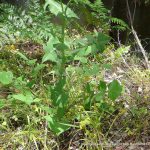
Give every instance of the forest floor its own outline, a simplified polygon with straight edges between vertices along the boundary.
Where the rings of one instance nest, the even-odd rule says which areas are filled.
[[[14,101],[10,98],[12,93],[18,93],[20,91],[11,86],[4,86],[0,85],[0,149],[2,150],[25,149],[23,150],[31,149],[45,149],[76,150],[80,149],[99,150],[103,149],[110,150],[150,150],[150,70],[146,69],[143,59],[129,53],[123,57],[116,58],[113,52],[107,52],[102,55],[108,56],[100,65],[99,53],[96,58],[91,58],[101,66],[104,64],[111,63],[111,70],[108,65],[106,69],[99,69],[102,71],[95,76],[87,77],[82,77],[76,73],[70,75],[72,79],[73,85],[76,91],[80,92],[82,89],[82,85],[86,82],[97,82],[102,78],[107,82],[117,79],[123,86],[123,91],[121,96],[114,102],[109,102],[109,104],[105,109],[105,113],[98,114],[96,108],[93,108],[93,113],[91,116],[92,111],[90,112],[86,111],[78,101],[75,104],[65,116],[71,119],[71,115],[79,112],[84,115],[84,119],[80,120],[72,120],[71,124],[75,125],[63,133],[56,137],[47,127],[47,123],[42,118],[45,113],[38,104],[34,103],[30,106],[23,104],[22,102]],[[21,84],[27,85],[34,92],[43,100],[42,105],[48,103],[46,99],[42,98],[45,94],[46,89],[45,84],[52,81],[52,77],[47,74],[51,69],[52,64],[47,63],[47,69],[40,70],[39,75],[33,77],[33,66],[26,63],[25,59],[20,58],[14,50],[18,50],[26,55],[31,60],[37,59],[37,63],[41,61],[42,57],[42,45],[29,42],[23,43],[14,45],[7,45],[4,51],[1,51],[0,58],[0,70],[11,70],[15,76],[18,76],[20,81],[23,80]],[[17,84],[14,80],[13,84]],[[42,78],[42,83],[40,79],[40,78]],[[31,82],[27,82],[28,79]]]

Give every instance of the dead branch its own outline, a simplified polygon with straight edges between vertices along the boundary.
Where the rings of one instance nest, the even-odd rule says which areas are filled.
[[[127,7],[128,11],[129,17],[131,28],[131,30],[136,41],[138,46],[140,49],[142,53],[145,60],[146,66],[149,70],[150,68],[150,66],[147,55],[146,54],[145,50],[142,45],[140,40],[133,26],[133,21],[131,15],[131,13],[129,5],[128,0],[126,0]]]

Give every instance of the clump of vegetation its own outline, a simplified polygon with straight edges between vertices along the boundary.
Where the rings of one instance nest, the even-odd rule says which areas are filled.
[[[1,45],[0,50],[0,144],[1,149],[97,149],[103,149],[108,145],[110,149],[118,146],[122,143],[130,142],[134,143],[144,141],[149,134],[149,89],[150,91],[149,82],[150,74],[149,70],[145,70],[136,56],[130,56],[130,46],[123,46],[116,48],[112,42],[108,32],[111,28],[107,21],[113,21],[119,25],[117,30],[123,30],[127,28],[126,24],[122,21],[116,18],[112,18],[107,14],[107,10],[104,6],[102,2],[98,0],[93,4],[88,1],[70,1],[66,4],[53,0],[47,0],[43,9],[36,0],[27,13],[24,11],[18,14],[13,7],[6,5],[4,10],[9,13],[4,13],[0,28],[0,41]],[[76,12],[78,3],[82,4],[82,6],[87,9],[90,19],[86,21],[96,27],[92,31],[80,26],[80,19]],[[96,9],[92,14],[88,12],[87,6],[92,10]],[[79,22],[75,25],[74,26],[74,22]]]

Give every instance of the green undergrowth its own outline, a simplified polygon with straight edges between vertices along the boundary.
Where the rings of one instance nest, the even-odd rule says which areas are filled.
[[[122,21],[107,16],[106,10],[101,2],[101,11],[104,16],[103,17],[101,15],[97,18],[101,20],[100,24],[94,24],[97,25],[101,25],[104,30],[96,30],[88,31],[82,28],[75,29],[74,26],[71,26],[74,21],[80,18],[77,15],[69,6],[70,2],[66,5],[52,0],[47,0],[44,7],[44,10],[40,8],[37,8],[35,14],[31,14],[26,17],[29,18],[30,15],[33,20],[23,20],[24,26],[19,26],[19,28],[15,28],[17,26],[14,24],[10,27],[10,22],[7,19],[2,22],[7,25],[10,32],[2,30],[1,47],[0,48],[0,149],[25,149],[26,150],[39,149],[87,149],[91,150],[113,149],[122,143],[148,142],[146,141],[149,135],[149,119],[150,71],[144,68],[142,64],[143,60],[138,58],[137,56],[130,55],[130,46],[121,46],[118,48],[111,43],[111,37],[107,34],[109,29],[108,23],[106,23],[109,19],[117,22],[120,26],[118,30],[123,30],[128,27]],[[85,5],[88,5],[88,7],[97,8],[97,11],[94,12],[93,17],[99,14],[97,3],[93,5],[91,3],[82,3],[85,8]],[[59,17],[60,24],[57,23],[57,25],[53,21],[52,26],[49,26],[48,21],[51,17]],[[23,33],[13,37],[13,41],[3,36],[7,33],[10,35],[12,34],[12,31],[16,33]],[[34,26],[34,28],[30,28],[30,22],[24,22],[25,21],[32,21],[32,22],[42,26]],[[42,23],[37,20],[42,16],[43,18],[46,15]],[[36,15],[38,10],[41,12],[39,15]],[[18,19],[18,23],[21,18]]]
[[[112,59],[112,48],[110,45],[103,55],[97,53],[96,57],[89,58],[88,63],[83,65],[73,62],[65,65],[66,73],[66,83],[63,90],[68,92],[68,100],[63,111],[53,103],[51,95],[51,86],[56,84],[59,77],[56,76],[53,71],[54,64],[50,63],[39,64],[35,59],[26,59],[27,57],[21,53],[4,50],[1,54],[0,62],[1,64],[0,72],[1,80],[1,86],[0,109],[1,146],[6,150],[9,146],[12,149],[19,149],[19,147],[27,149],[54,149],[58,147],[62,148],[71,148],[76,142],[76,147],[91,149],[102,149],[103,147],[99,140],[103,143],[116,142],[116,139],[125,142],[134,138],[136,139],[133,142],[141,141],[142,136],[140,135],[148,136],[149,126],[148,120],[150,119],[149,112],[149,82],[150,74],[149,70],[145,70],[141,65],[141,61],[137,58],[133,56],[127,56],[126,60],[130,68],[125,65],[122,59],[117,56],[118,59]],[[111,82],[116,86],[112,90],[120,90],[118,82],[120,82],[122,86],[122,94],[116,101],[113,97],[109,96],[109,88]],[[51,114],[55,114],[57,119],[63,121],[61,125],[57,122],[51,122]],[[103,96],[103,90],[107,91]],[[109,84],[107,89],[104,88]],[[89,67],[95,67],[95,69]],[[64,141],[67,144],[63,144]]]

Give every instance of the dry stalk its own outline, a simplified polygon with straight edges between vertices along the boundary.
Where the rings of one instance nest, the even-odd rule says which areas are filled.
[[[126,0],[127,7],[128,11],[129,17],[131,28],[131,30],[136,41],[138,46],[140,49],[142,53],[145,60],[146,65],[147,69],[150,69],[150,66],[147,55],[146,54],[145,50],[142,45],[140,40],[133,26],[133,21],[131,15],[131,13],[129,5],[128,0]]]

